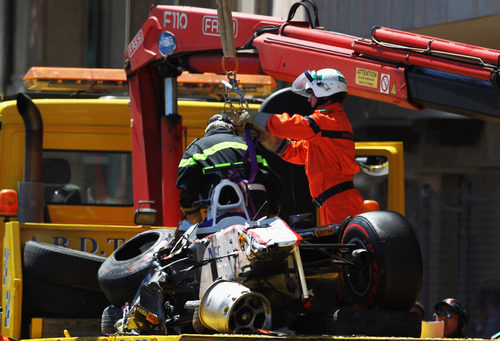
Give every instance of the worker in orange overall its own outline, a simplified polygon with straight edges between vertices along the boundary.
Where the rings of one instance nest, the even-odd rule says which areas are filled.
[[[306,71],[299,76],[292,85],[292,90],[306,97],[314,111],[311,115],[305,116],[298,114],[271,114],[249,110],[242,113],[238,120],[238,124],[250,123],[261,132],[260,136],[262,145],[286,161],[296,164],[305,165],[305,169],[313,202],[320,210],[321,224],[340,224],[347,216],[354,216],[363,212],[364,201],[362,196],[353,184],[353,175],[359,171],[359,167],[355,161],[355,148],[352,128],[349,120],[343,109],[342,102],[347,95],[347,85],[344,77],[339,71],[329,68],[316,71]]]

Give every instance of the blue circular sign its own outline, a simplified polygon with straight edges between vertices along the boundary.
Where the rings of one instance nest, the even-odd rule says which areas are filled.
[[[176,47],[176,42],[175,38],[173,34],[167,31],[161,33],[158,40],[158,48],[160,53],[163,57],[167,56],[171,54],[175,51]]]

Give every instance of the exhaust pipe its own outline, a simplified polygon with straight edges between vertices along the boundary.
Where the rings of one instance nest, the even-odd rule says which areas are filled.
[[[43,127],[41,115],[38,109],[29,96],[20,92],[16,97],[17,101],[17,108],[24,122],[25,128],[25,147],[24,170],[24,181],[18,183],[18,220],[21,222],[43,222],[44,218],[45,197],[44,194],[44,185],[42,181],[42,153]]]
[[[224,280],[218,280],[209,287],[200,302],[199,313],[199,319],[205,327],[224,333],[256,333],[260,329],[267,330],[271,328],[271,307],[267,298],[261,294],[253,292],[248,288],[236,282]]]

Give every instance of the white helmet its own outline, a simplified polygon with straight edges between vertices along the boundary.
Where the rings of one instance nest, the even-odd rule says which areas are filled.
[[[347,84],[345,78],[342,73],[334,69],[326,68],[317,71],[313,70],[311,71],[307,70],[296,78],[292,85],[292,91],[308,98],[312,92],[317,98],[328,97],[340,92],[347,92]]]

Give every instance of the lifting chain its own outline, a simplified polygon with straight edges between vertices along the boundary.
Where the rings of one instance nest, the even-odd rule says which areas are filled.
[[[248,110],[248,103],[245,97],[244,91],[239,88],[238,84],[238,80],[236,78],[236,74],[232,71],[228,71],[227,76],[228,80],[222,80],[221,82],[223,86],[223,92],[224,100],[223,113],[227,114],[231,117],[234,117],[234,115],[240,115],[243,110]],[[236,107],[233,103],[231,92],[236,93],[239,97],[239,107]]]
[[[238,60],[236,54],[231,7],[231,0],[217,0],[218,17],[221,41],[224,56],[222,59],[222,70],[226,73],[228,81],[222,80],[223,88],[224,103],[223,112],[231,116],[238,115],[244,110],[248,110],[248,104],[245,98],[244,92],[239,88],[236,76],[238,69]],[[233,105],[231,93],[232,92],[236,93],[239,97],[239,108],[237,108]],[[229,72],[226,63],[230,59],[234,59],[234,70]]]

